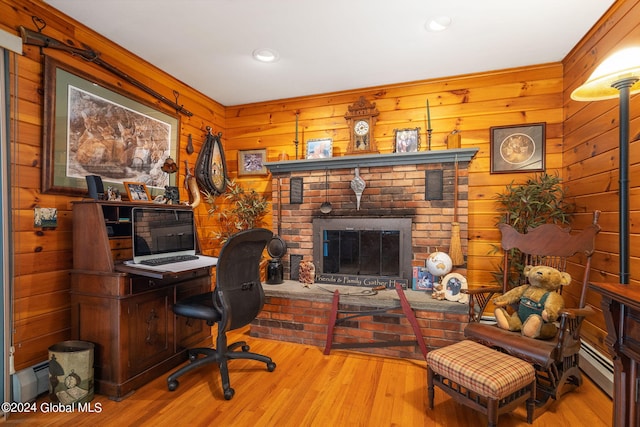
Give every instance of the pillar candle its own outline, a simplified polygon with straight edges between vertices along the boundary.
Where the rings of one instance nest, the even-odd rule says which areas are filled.
[[[430,113],[429,101],[427,98],[426,102],[427,116],[427,120],[428,130],[432,129],[431,128]]]
[[[298,113],[296,112],[295,129],[295,141],[298,141]]]

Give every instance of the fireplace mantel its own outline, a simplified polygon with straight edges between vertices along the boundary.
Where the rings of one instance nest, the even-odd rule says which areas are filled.
[[[266,162],[265,166],[274,174],[293,172],[332,169],[345,169],[384,166],[429,164],[440,163],[466,162],[471,161],[479,149],[477,148],[462,148],[458,149],[422,151],[406,153],[376,154],[360,155],[350,155],[321,159],[292,160],[273,162]]]

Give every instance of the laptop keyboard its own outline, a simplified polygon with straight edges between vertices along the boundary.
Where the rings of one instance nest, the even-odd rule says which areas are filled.
[[[141,264],[152,266],[157,266],[174,263],[194,260],[198,260],[198,256],[194,255],[179,255],[177,256],[173,256],[144,260],[140,261],[140,265]]]

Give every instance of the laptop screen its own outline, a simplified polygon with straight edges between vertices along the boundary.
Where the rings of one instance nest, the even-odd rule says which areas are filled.
[[[157,208],[135,207],[132,211],[132,220],[133,256],[134,264],[144,260],[175,255],[196,255],[195,221],[193,211],[167,208]]]

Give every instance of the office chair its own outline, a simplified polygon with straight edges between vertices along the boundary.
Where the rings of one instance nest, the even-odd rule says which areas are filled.
[[[225,400],[230,400],[236,392],[230,386],[229,373],[227,364],[230,359],[251,359],[266,363],[267,369],[271,373],[277,365],[269,357],[251,352],[245,341],[227,344],[226,332],[248,325],[260,312],[264,304],[264,292],[261,284],[259,267],[263,251],[272,236],[272,231],[260,228],[256,228],[239,232],[230,237],[220,252],[216,269],[216,286],[213,291],[188,297],[174,304],[173,310],[176,315],[194,319],[203,319],[211,326],[217,324],[216,348],[196,348],[188,350],[189,363],[171,374],[167,380],[169,391],[175,391],[179,384],[177,378],[202,366],[215,363],[219,366]]]
[[[581,277],[575,277],[571,286],[579,286],[579,300],[565,297],[568,307],[562,311],[558,320],[559,330],[556,336],[548,341],[525,337],[518,332],[507,331],[490,324],[480,323],[482,313],[491,297],[477,298],[483,288],[478,288],[470,297],[470,307],[469,323],[463,332],[467,338],[502,351],[531,363],[536,370],[537,390],[536,405],[540,413],[549,404],[580,385],[583,382],[579,368],[580,332],[584,318],[594,312],[585,304],[592,256],[595,250],[595,239],[600,230],[598,223],[599,211],[595,211],[592,224],[579,233],[571,234],[569,229],[553,224],[545,224],[529,230],[526,234],[521,234],[508,224],[499,224],[502,235],[501,245],[504,251],[503,278],[503,287],[499,289],[491,288],[484,288],[487,294],[491,295],[509,290],[509,279],[505,273],[509,271],[509,258],[507,252],[512,249],[518,249],[523,257],[523,265],[547,265],[564,272],[570,263],[584,265]],[[476,305],[481,307],[473,308],[474,300]],[[580,259],[568,260],[575,256]]]

